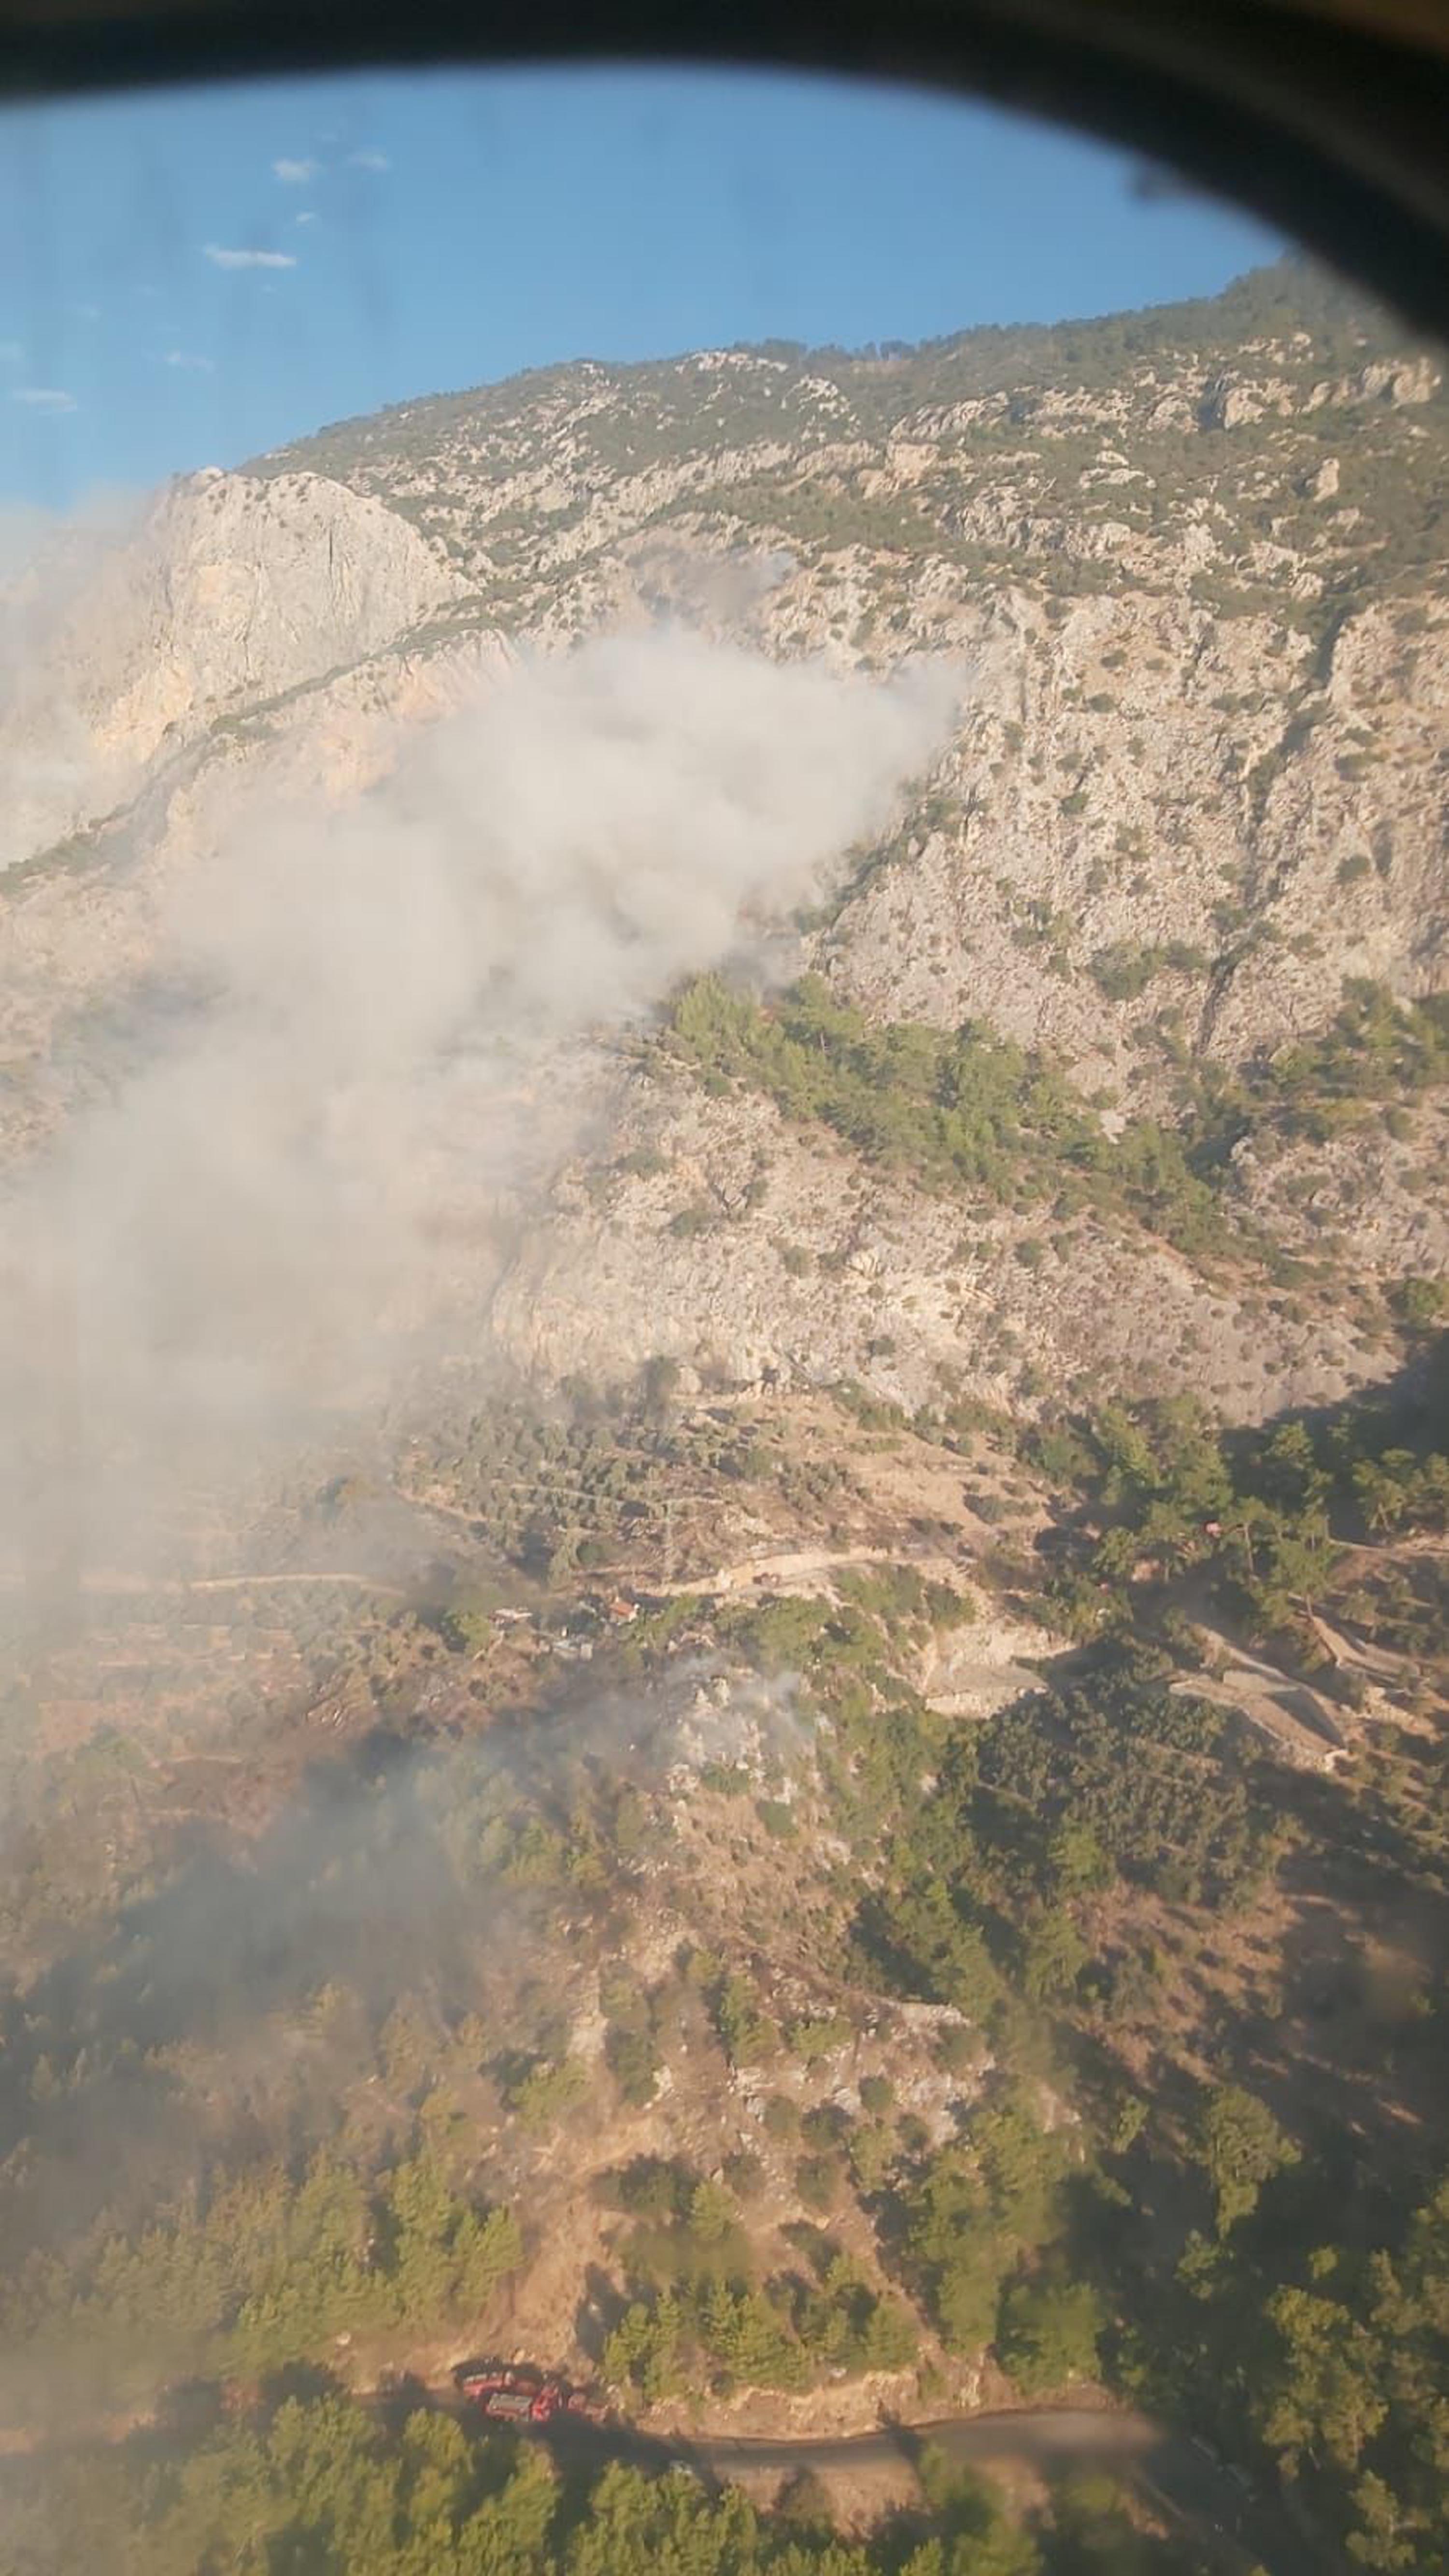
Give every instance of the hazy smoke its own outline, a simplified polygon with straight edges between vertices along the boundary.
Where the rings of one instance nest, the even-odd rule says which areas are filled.
[[[566,1881],[530,1886],[508,1864],[530,1823],[568,1840],[588,1814],[605,1830],[617,1792],[644,1796],[666,1834],[671,1810],[688,1806],[707,1762],[742,1763],[756,1782],[782,1787],[814,1738],[788,1679],[729,1674],[690,1661],[643,1689],[589,1690],[522,1724],[420,1749],[376,1738],[311,1771],[257,1832],[180,1851],[165,1874],[28,1984],[24,2012],[10,2014],[0,2078],[0,2250],[10,2259],[106,2223],[127,2228],[204,2189],[209,2168],[294,2154],[298,2140],[335,2131],[340,2097],[375,2065],[379,2033],[398,2004],[439,2042],[473,2016],[483,2047],[526,2055],[594,1994],[588,1944],[560,1937],[584,1900]],[[0,2422],[70,2395],[68,2367],[48,2389],[28,2353],[0,2357]],[[603,1947],[629,1879],[592,1895],[594,1941]],[[408,2111],[390,2103],[396,2144],[407,2146]],[[51,2082],[32,2082],[43,2056]]]
[[[115,745],[103,750],[73,687],[73,666],[81,658],[68,627],[76,604],[95,601],[102,584],[122,578],[127,559],[125,545],[140,522],[141,500],[134,492],[98,490],[79,508],[62,516],[24,505],[0,505],[0,750],[5,790],[0,812],[0,871],[38,852],[82,818],[103,812],[129,772]]]
[[[681,977],[760,945],[771,922],[818,890],[852,841],[886,824],[903,779],[927,762],[950,723],[957,682],[932,668],[883,688],[664,631],[525,662],[467,712],[408,740],[387,783],[341,813],[255,789],[167,904],[145,971],[89,1068],[109,1082],[0,1209],[0,1536],[10,1578],[28,1575],[46,1642],[70,1604],[53,1580],[189,1548],[207,1486],[228,1497],[283,1444],[315,1443],[332,1415],[352,1425],[421,1343],[487,1347],[487,1293],[509,1202],[580,1141],[608,1037],[647,1018]],[[25,2044],[0,2087],[0,2231],[22,2246],[195,2184],[211,2154],[279,2152],[334,2118],[336,2087],[372,2059],[356,2035],[413,1993],[448,2022],[484,1999],[480,1973],[515,1976],[542,1918],[517,1888],[500,1905],[496,1858],[535,1809],[566,1831],[576,1799],[691,1779],[706,1758],[742,1760],[761,1778],[804,1740],[787,1685],[725,1685],[700,1672],[660,1694],[591,1695],[543,1723],[395,1763],[374,1752],[325,1766],[244,1842],[203,1829],[114,1923],[101,1923],[29,1989]],[[318,2002],[334,1979],[343,2000],[337,2029]],[[14,2410],[35,2406],[28,2371]]]
[[[847,843],[882,826],[902,779],[927,761],[949,722],[954,684],[937,668],[880,688],[666,632],[527,663],[475,708],[412,743],[385,787],[338,816],[255,794],[161,924],[135,1061],[6,1213],[0,1437],[12,1515],[43,1559],[62,1519],[72,1558],[173,1509],[190,1481],[233,1471],[255,1443],[354,1403],[446,1298],[482,1337],[490,1210],[532,1158],[562,1100],[561,1050],[644,1017],[681,976],[725,960],[763,922],[816,890]]]

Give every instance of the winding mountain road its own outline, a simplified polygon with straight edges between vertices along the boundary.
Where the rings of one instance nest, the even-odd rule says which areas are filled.
[[[1137,2489],[1195,2539],[1206,2576],[1345,2576],[1331,2548],[1299,2526],[1278,2497],[1258,2493],[1205,2446],[1132,2411],[1101,2404],[978,2412],[911,2424],[886,2422],[855,2433],[790,2437],[650,2433],[623,2422],[592,2423],[562,2415],[547,2425],[517,2429],[580,2469],[619,2459],[655,2473],[682,2467],[710,2484],[748,2475],[915,2466],[928,2449],[961,2466],[1027,2468],[1046,2478],[1074,2465],[1102,2469]],[[158,2416],[91,2418],[41,2432],[35,2427],[0,2428],[0,2493],[7,2464],[54,2452],[78,2453],[133,2442],[165,2452],[179,2439],[195,2439],[213,2418],[188,2423],[165,2408]],[[405,2376],[388,2386],[357,2392],[355,2402],[378,2421],[395,2426],[419,2409],[446,2413],[479,2435],[489,2430],[474,2403],[454,2387]]]
[[[915,2463],[928,2448],[962,2466],[1017,2465],[1049,2476],[1073,2465],[1102,2468],[1128,2482],[1192,2533],[1204,2551],[1203,2566],[1236,2576],[1251,2568],[1269,2576],[1330,2576],[1337,2563],[1317,2539],[1310,2544],[1278,2500],[1258,2495],[1206,2447],[1134,2412],[1104,2406],[988,2411],[913,2424],[889,2423],[851,2434],[783,2438],[647,2433],[620,2423],[592,2425],[564,2417],[534,2434],[559,2455],[577,2460],[619,2458],[656,2471],[680,2465],[712,2481],[754,2472],[835,2471]],[[427,2404],[477,2421],[472,2405],[450,2388],[417,2389],[370,2401],[378,2407]]]

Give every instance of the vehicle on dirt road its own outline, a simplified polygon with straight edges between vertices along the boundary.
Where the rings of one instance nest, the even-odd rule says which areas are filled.
[[[598,2391],[577,2387],[560,2374],[543,2372],[530,2365],[483,2361],[458,2364],[453,2373],[454,2384],[489,2420],[517,2424],[547,2424],[564,2417],[597,2424],[608,2420],[609,2411]]]

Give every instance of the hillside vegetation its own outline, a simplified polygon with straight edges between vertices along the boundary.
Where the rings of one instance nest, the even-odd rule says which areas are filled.
[[[296,1231],[319,1301],[296,1326],[306,1429],[242,1459],[242,1405],[154,1518],[144,1444],[24,1414],[32,1498],[64,1446],[85,1508],[8,1533],[0,1665],[0,2386],[8,2566],[50,2576],[93,2562],[154,2575],[579,2576],[650,2567],[739,2576],[1177,2576],[1221,2561],[1449,2576],[1445,2028],[1449,1662],[1448,418],[1438,359],[1292,261],[1201,305],[858,353],[770,345],[624,369],[590,362],[398,407],[172,493],[113,572],[136,618],[81,595],[60,644],[78,757],[0,888],[7,983],[3,1132],[17,1208],[80,1136],[98,1196],[131,1094],[241,1124],[249,1087],[282,1098],[292,1197],[221,1236],[228,1317]],[[747,875],[706,951],[649,943],[715,850],[707,763],[673,861],[638,890],[597,859],[615,810],[553,818],[568,760],[525,815],[540,882],[430,915],[428,771],[471,848],[515,790],[450,750],[529,677],[566,691],[590,638],[646,632],[664,669],[686,625],[761,672],[810,663],[868,682],[944,657],[955,707],[889,817],[778,905]],[[1185,2531],[1149,2480],[1063,2473],[1007,2501],[926,2455],[886,2494],[780,2477],[748,2495],[634,2462],[584,2465],[432,2407],[457,2360],[495,2351],[568,2373],[648,2432],[804,2436],[1034,2402],[1134,2405],[1236,2471],[1233,2532]],[[410,934],[375,968],[336,918],[242,964],[305,1036],[300,1065],[188,1056],[216,959],[159,948],[158,920],[223,860],[244,895],[320,774],[361,859],[404,849],[449,972],[435,1030]],[[352,1299],[405,1308],[407,1361],[329,1374],[339,1196],[307,1194],[360,1132],[388,1184]],[[201,1199],[146,1343],[182,1443]],[[93,1350],[57,1266],[24,1309],[35,1365]],[[180,604],[164,714],[136,691],[136,640],[161,589]],[[215,604],[217,561],[246,565],[268,610],[249,639]],[[730,753],[763,848],[780,825],[744,742]],[[623,684],[602,731],[645,763]],[[605,884],[574,954],[568,894]]]

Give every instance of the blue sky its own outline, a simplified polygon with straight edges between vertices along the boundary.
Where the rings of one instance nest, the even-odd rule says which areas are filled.
[[[983,321],[1061,318],[1213,290],[1278,246],[1248,220],[1186,197],[1141,203],[1120,155],[989,111],[915,93],[765,76],[624,70],[367,76],[30,107],[0,116],[0,500],[64,508],[95,487],[132,489],[207,463],[233,463],[330,420],[580,354],[627,359],[775,335],[813,342],[920,338]]]

